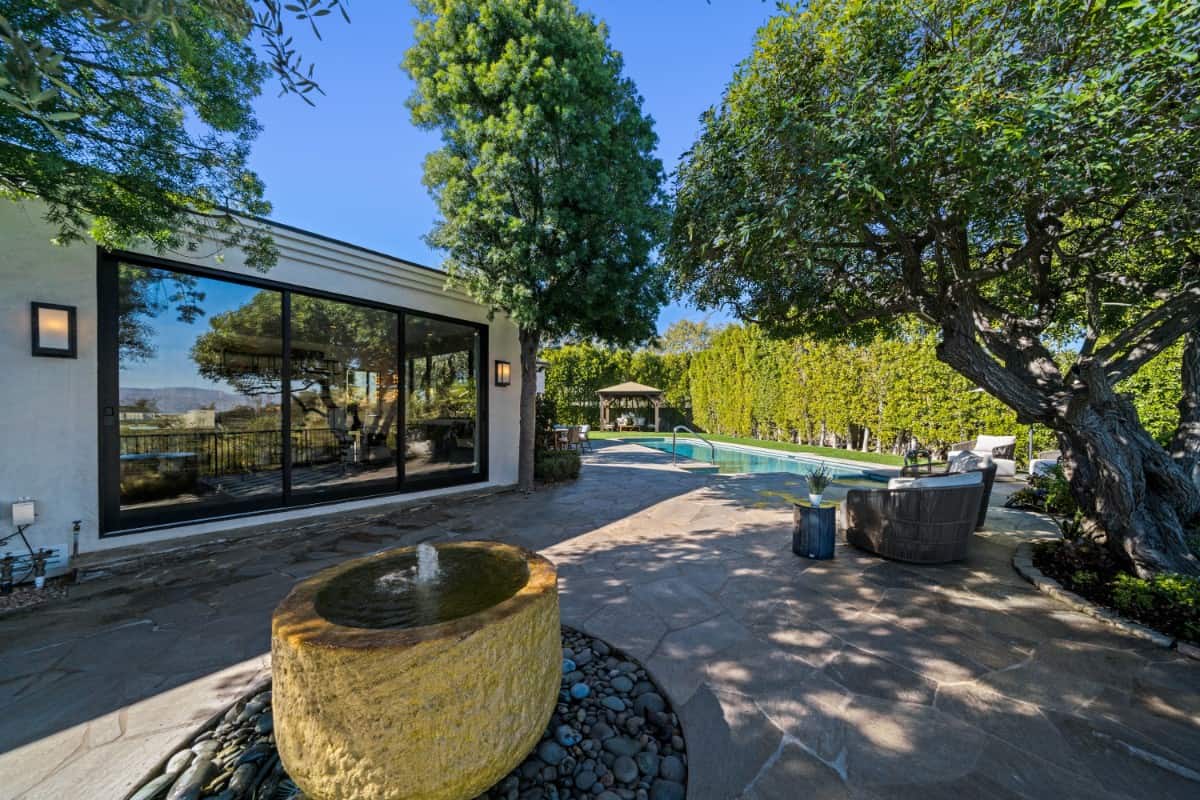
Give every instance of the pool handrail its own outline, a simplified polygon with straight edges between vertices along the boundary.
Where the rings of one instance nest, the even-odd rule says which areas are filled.
[[[672,463],[675,464],[677,459],[676,452],[676,441],[677,433],[681,430],[686,431],[699,439],[709,446],[710,450],[710,463],[715,464],[715,447],[712,442],[704,438],[701,434],[697,433],[684,425],[676,425],[673,430],[672,435]]]

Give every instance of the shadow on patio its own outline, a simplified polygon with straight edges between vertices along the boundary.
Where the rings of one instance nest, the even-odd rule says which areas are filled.
[[[78,769],[103,757],[104,770],[147,768],[192,726],[200,708],[212,712],[262,669],[271,610],[296,580],[358,553],[434,539],[493,538],[541,550],[559,565],[562,618],[643,660],[670,695],[683,721],[691,760],[689,798],[791,798],[800,784],[813,796],[1134,796],[1185,797],[1200,791],[1200,669],[1174,654],[1119,635],[1033,591],[1010,568],[1017,537],[1046,535],[1048,523],[1026,514],[993,509],[989,531],[975,537],[968,562],[940,567],[913,567],[884,561],[841,545],[833,561],[811,562],[790,554],[790,495],[803,492],[795,476],[698,476],[671,469],[668,456],[628,444],[598,443],[579,481],[524,497],[514,493],[347,519],[328,518],[285,536],[249,539],[97,588],[92,597],[11,619],[0,661],[0,711],[24,724],[4,726],[0,742],[0,781],[16,775],[31,798],[81,778]],[[115,774],[112,786],[137,780],[139,774]],[[154,706],[134,721],[125,708]]]

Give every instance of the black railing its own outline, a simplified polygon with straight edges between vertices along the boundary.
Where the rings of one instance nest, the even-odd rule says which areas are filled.
[[[153,433],[121,434],[120,439],[120,453],[122,457],[145,456],[157,462],[151,469],[161,469],[163,462],[178,462],[179,467],[206,476],[240,474],[279,468],[283,461],[282,430],[263,430],[259,431],[177,431]],[[343,458],[345,448],[351,446],[347,435],[328,428],[293,430],[291,434],[293,464],[313,465],[335,462]],[[128,457],[127,462],[136,463],[136,459]]]

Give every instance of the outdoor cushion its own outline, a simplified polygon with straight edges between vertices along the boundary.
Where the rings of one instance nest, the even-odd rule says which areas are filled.
[[[1011,446],[1015,444],[1016,436],[1003,436],[981,435],[976,438],[974,452],[980,452],[991,453],[994,449]]]
[[[982,482],[982,474],[978,471],[929,476],[912,479],[911,483],[902,488],[945,488],[967,486],[978,484]]]
[[[948,460],[948,473],[963,473],[972,470],[985,468],[992,463],[991,453],[983,453],[971,451],[960,451],[951,456]]]
[[[918,478],[907,477],[891,478],[888,483],[888,489],[944,488],[974,485],[982,481],[982,473],[978,470],[968,472],[927,476]]]

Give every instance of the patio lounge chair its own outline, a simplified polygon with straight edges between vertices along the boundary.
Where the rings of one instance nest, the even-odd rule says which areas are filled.
[[[851,489],[839,509],[839,526],[850,544],[886,558],[913,563],[934,564],[965,559],[971,535],[977,523],[983,489],[983,476],[980,470],[965,473],[914,479],[895,488],[864,490]]]
[[[981,499],[975,530],[980,530],[984,527],[991,494],[997,472],[997,467],[994,461],[988,460],[982,461],[982,465],[959,470],[953,462],[948,462],[944,464],[927,464],[907,465],[901,469],[901,481],[907,478],[922,478],[921,470],[926,470],[925,477],[944,477],[955,474],[976,471],[981,473],[984,487]],[[889,488],[896,488],[903,484],[898,481],[894,480],[889,483]]]
[[[577,449],[582,450],[582,441],[579,426],[572,426],[567,429],[567,435],[565,449]]]
[[[1050,450],[1038,452],[1029,466],[1029,472],[1030,476],[1040,476],[1049,475],[1055,467],[1059,465],[1062,455],[1061,450]]]
[[[589,437],[590,425],[579,425],[579,442],[581,451],[585,449],[589,451],[592,449]]]
[[[1015,451],[1016,436],[990,436],[982,435],[973,440],[951,445],[949,449],[948,460],[964,452],[969,452],[978,456],[991,458],[995,462],[997,469],[997,477],[1014,477],[1016,472]]]

